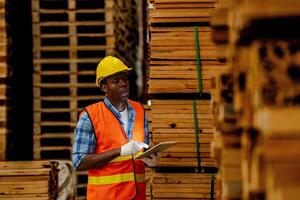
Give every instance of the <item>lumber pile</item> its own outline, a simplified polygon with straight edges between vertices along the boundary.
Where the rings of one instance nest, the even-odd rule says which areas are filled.
[[[154,27],[150,27],[151,38],[150,43],[151,58],[150,63],[149,87],[148,94],[167,93],[196,93],[199,91],[198,84],[198,76],[196,59],[194,27]],[[215,90],[216,84],[216,78],[218,75],[224,68],[216,59],[217,55],[215,45],[211,40],[211,30],[209,26],[198,27],[198,33],[200,50],[202,85],[203,92],[211,92]]]
[[[218,75],[227,68],[217,59],[216,45],[212,42],[212,30],[209,23],[216,4],[215,0],[152,0],[148,2],[149,12],[148,26],[149,50],[148,94],[151,101],[152,137],[153,144],[165,141],[178,141],[178,143],[158,154],[157,174],[153,176],[153,199],[211,199],[209,186],[193,184],[193,180],[184,184],[185,178],[195,175],[195,182],[203,176],[211,176],[207,173],[217,173],[216,161],[212,153],[213,134],[215,130],[215,123],[213,105],[214,94],[217,88]],[[165,176],[158,174],[161,170],[174,173],[167,173],[170,177],[174,176],[178,180],[171,185],[167,178],[162,178],[160,183],[155,176]],[[219,196],[219,188],[215,189]]]
[[[173,93],[197,93],[200,89],[203,92],[213,92],[216,88],[216,78],[219,72],[223,70],[224,66],[217,61],[216,45],[212,41],[212,32],[209,24],[200,22],[208,22],[211,14],[215,7],[215,0],[203,1],[200,0],[186,1],[175,0],[171,1],[157,0],[149,4],[150,11],[149,22],[149,48],[150,52],[149,81],[149,85],[148,94]],[[197,55],[201,61],[200,74],[198,76],[197,60]],[[197,45],[200,48],[198,53],[196,49]],[[198,79],[201,78],[200,85]]]
[[[10,107],[8,104],[9,97],[10,95],[8,90],[10,89],[9,86],[9,81],[8,83],[9,78],[10,68],[7,63],[7,45],[8,47],[7,40],[6,30],[5,9],[5,1],[3,0],[1,1],[0,2],[0,16],[1,14],[0,23],[0,77],[0,160],[5,160],[6,158],[6,147],[7,141],[6,143],[8,133],[9,133],[8,129],[7,124],[9,117],[8,113],[10,109]]]
[[[218,74],[224,70],[224,66],[217,60],[215,45],[212,41],[211,28],[207,23],[201,24],[195,22],[208,22],[211,12],[215,6],[215,1],[182,1],[178,0],[170,1],[159,0],[149,2],[150,13],[149,20],[149,51],[150,57],[148,94],[152,97],[151,113],[153,121],[153,144],[163,141],[178,139],[178,135],[183,133],[187,136],[181,140],[177,146],[164,153],[159,162],[161,166],[168,166],[197,167],[197,153],[204,157],[203,166],[215,166],[215,161],[210,155],[210,142],[214,126],[212,106],[206,105],[205,109],[206,114],[201,113],[202,102],[198,105],[200,110],[197,116],[201,129],[206,128],[204,132],[199,134],[200,142],[196,142],[194,117],[193,108],[193,100],[198,92],[203,93],[212,93],[215,91]],[[193,16],[193,11],[198,9],[197,13],[198,17]],[[167,96],[166,101],[160,100],[163,96]],[[180,147],[183,151],[177,151]],[[177,94],[182,92],[182,96]],[[201,147],[196,147],[199,143]],[[180,13],[186,13],[181,16]],[[209,101],[210,97],[205,99]],[[188,22],[191,24],[185,23],[181,22]],[[202,15],[206,13],[209,15]]]
[[[197,154],[198,152],[201,160],[201,166],[206,167],[212,167],[216,166],[215,160],[211,155],[211,147],[210,145],[213,139],[214,125],[212,106],[212,100],[198,100],[196,104],[196,110],[193,110],[193,100],[163,100],[153,99],[151,103],[151,112],[153,119],[153,143],[157,144],[157,143],[165,141],[178,141],[178,143],[163,152],[159,153],[159,159],[158,166],[165,167],[197,167]],[[198,138],[198,144],[196,140],[194,114],[197,115],[199,131]]]
[[[54,161],[10,161],[12,162],[6,161],[8,162],[0,162],[0,199],[7,200],[21,199],[28,200],[40,200],[57,199],[58,195],[58,163]]]
[[[7,200],[23,199],[26,200],[46,200],[67,199],[74,199],[75,195],[75,186],[73,180],[73,170],[71,162],[62,160],[58,161],[43,160],[43,161],[5,161],[0,162],[0,199]]]
[[[156,200],[168,199],[177,200],[188,199],[192,200],[201,199],[219,199],[220,194],[217,190],[217,186],[214,180],[214,176],[212,174],[202,173],[156,173],[156,171],[153,175],[153,199]]]
[[[208,22],[211,16],[211,13],[214,9],[216,0],[204,0],[206,1],[200,0],[154,0],[150,5],[152,9],[150,11],[149,22],[152,23],[191,23],[204,22]]]
[[[240,198],[245,199],[297,199],[300,187],[299,180],[299,152],[297,148],[300,144],[299,136],[300,128],[297,122],[300,114],[299,103],[299,52],[298,48],[299,44],[299,30],[295,28],[300,18],[299,11],[300,2],[291,0],[284,3],[278,0],[268,0],[263,2],[256,0],[245,0],[241,1],[220,1],[220,6],[213,18],[214,41],[222,48],[229,51],[219,57],[226,61],[230,69],[222,75],[217,86],[219,90],[215,103],[218,122],[217,127],[217,134],[215,134],[214,148],[220,170],[218,181],[222,187],[222,199]],[[232,180],[236,174],[235,190],[228,190],[230,183],[226,177],[226,169],[234,173],[230,176]],[[222,20],[220,16],[227,16],[226,20]],[[230,160],[234,156],[239,159]]]

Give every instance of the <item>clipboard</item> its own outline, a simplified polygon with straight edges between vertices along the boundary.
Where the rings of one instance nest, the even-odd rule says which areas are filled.
[[[134,158],[137,159],[142,159],[150,155],[150,154],[157,153],[166,149],[173,145],[174,145],[178,142],[176,141],[167,141],[165,142],[161,142],[152,147],[148,149],[143,153],[139,155],[136,157]]]

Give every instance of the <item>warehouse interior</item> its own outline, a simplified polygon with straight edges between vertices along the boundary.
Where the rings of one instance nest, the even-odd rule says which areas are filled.
[[[57,200],[87,200],[87,171],[76,171],[72,165],[72,148],[74,141],[74,131],[81,112],[86,106],[104,99],[105,95],[95,83],[97,64],[107,55],[115,55],[134,70],[130,75],[130,99],[140,102],[144,107],[149,126],[150,146],[169,141],[177,141],[175,145],[158,153],[158,166],[145,168],[146,200],[298,200],[300,191],[300,139],[299,110],[300,96],[300,0],[121,0],[0,0],[0,200]]]

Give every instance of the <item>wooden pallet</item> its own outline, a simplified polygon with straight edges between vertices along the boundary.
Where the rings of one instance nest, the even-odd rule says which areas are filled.
[[[76,1],[69,0],[65,1],[60,1],[32,0],[33,43],[34,67],[33,83],[34,97],[34,159],[71,159],[74,130],[78,119],[79,114],[84,107],[92,103],[99,101],[103,96],[95,83],[95,70],[98,63],[104,56],[113,54],[114,48],[113,23],[113,0],[92,0],[84,1],[80,0]],[[81,174],[76,177],[82,181],[77,184],[77,199],[86,199],[86,183],[80,179],[87,175]]]
[[[99,90],[95,84],[95,70],[99,60],[107,54],[111,54],[114,47],[112,13],[112,8],[113,2],[109,0],[103,1],[89,0],[91,1],[66,1],[62,2],[58,1],[42,1],[32,0],[32,18],[33,22],[34,54],[34,79],[33,83],[34,87],[34,159],[46,158],[50,159],[71,158],[71,152],[73,137],[73,133],[79,114],[83,107],[100,100],[103,96],[100,95]]]

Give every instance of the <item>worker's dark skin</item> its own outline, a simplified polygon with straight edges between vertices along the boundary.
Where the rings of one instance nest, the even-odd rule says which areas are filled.
[[[126,108],[129,95],[129,87],[128,74],[126,73],[121,73],[108,78],[106,78],[105,82],[101,84],[101,90],[106,93],[106,96],[111,104],[120,111],[122,111]],[[85,155],[77,169],[78,170],[84,170],[101,167],[110,161],[119,156],[121,151],[121,147],[114,149],[101,153],[87,154]]]

